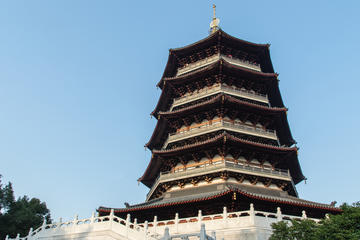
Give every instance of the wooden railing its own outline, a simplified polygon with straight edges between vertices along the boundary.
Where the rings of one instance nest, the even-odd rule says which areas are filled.
[[[188,72],[193,71],[211,64],[221,59],[223,59],[228,62],[234,65],[242,67],[256,71],[261,72],[261,69],[260,64],[255,63],[240,59],[224,55],[218,53],[214,55],[198,61],[186,65],[180,68],[178,68],[177,75],[178,76]]]
[[[179,129],[177,132],[170,133],[166,141],[163,146],[163,149],[166,149],[167,145],[170,143],[193,137],[220,130],[227,130],[246,134],[266,138],[271,139],[277,141],[277,135],[275,130],[265,129],[251,126],[238,122],[219,118],[211,121],[202,122],[202,123],[191,126],[184,128]]]
[[[240,172],[246,174],[262,176],[290,181],[292,180],[289,170],[279,169],[260,166],[251,165],[245,161],[239,161],[235,159],[231,158],[220,158],[197,163],[195,163],[184,166],[175,167],[172,171],[164,172],[160,172],[154,183],[149,191],[147,195],[147,200],[149,199],[160,183],[172,180],[176,180],[187,177],[193,177],[213,172],[228,171],[232,170],[236,172]]]
[[[256,101],[267,104],[269,104],[269,100],[267,95],[262,94],[231,86],[227,86],[223,84],[218,83],[210,87],[206,87],[197,91],[191,93],[178,98],[175,98],[172,105],[170,110],[178,106],[206,97],[220,93],[225,93],[231,95],[248,99]]]

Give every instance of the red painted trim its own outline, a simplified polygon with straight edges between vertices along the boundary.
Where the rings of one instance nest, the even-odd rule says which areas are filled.
[[[272,202],[296,206],[311,208],[326,210],[334,212],[342,212],[342,210],[338,208],[332,207],[319,206],[309,203],[310,204],[303,203],[299,203],[282,200],[278,200],[264,197],[260,197],[253,194],[249,193],[237,189],[235,190],[228,190],[218,194],[208,197],[195,199],[191,200],[168,203],[151,206],[147,206],[129,209],[115,209],[114,212],[117,213],[126,212],[130,212],[149,209],[166,207],[170,206],[179,205],[190,203],[205,201],[217,198],[233,192],[236,192],[244,196],[254,199],[262,200],[263,201]],[[101,206],[98,210],[99,212],[110,213],[111,209],[101,209]]]

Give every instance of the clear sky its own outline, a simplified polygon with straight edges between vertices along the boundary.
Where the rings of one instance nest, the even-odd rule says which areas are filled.
[[[168,49],[184,46],[207,36],[212,14],[212,3],[217,4],[217,12],[222,29],[235,37],[258,43],[271,43],[270,51],[275,71],[279,73],[280,87],[285,105],[289,108],[288,117],[292,133],[300,148],[299,158],[304,174],[309,180],[296,185],[301,198],[326,203],[334,201],[351,203],[360,200],[359,174],[360,168],[359,151],[360,147],[359,106],[360,1],[354,1],[161,1],[63,0],[59,1],[37,0],[27,1],[5,0],[0,3],[0,172],[6,181],[12,181],[17,196],[26,195],[39,198],[47,203],[55,220],[62,216],[65,221],[78,213],[81,218],[88,217],[98,206],[123,207],[125,201],[131,204],[143,202],[148,189],[136,181],[142,174],[150,159],[150,150],[145,151],[143,146],[149,140],[156,123],[149,115],[156,105],[160,92],[156,85],[162,75],[168,56]]]

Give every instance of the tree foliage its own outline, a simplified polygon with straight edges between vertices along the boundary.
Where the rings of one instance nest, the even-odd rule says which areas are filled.
[[[6,235],[8,235],[15,238],[18,232],[22,236],[26,236],[30,228],[36,229],[41,225],[45,218],[47,222],[51,222],[50,216],[50,212],[45,203],[36,198],[29,199],[27,196],[19,197],[16,201],[15,198],[13,188],[10,182],[3,186],[0,174],[0,240],[5,239]]]
[[[282,221],[277,223],[272,224],[273,232],[272,237],[271,235],[270,240],[340,240],[360,240],[360,202],[356,202],[351,206],[344,203],[341,207],[344,213],[337,215],[331,215],[326,219],[318,223],[310,220],[305,220],[299,221],[293,220],[290,222],[286,222]]]

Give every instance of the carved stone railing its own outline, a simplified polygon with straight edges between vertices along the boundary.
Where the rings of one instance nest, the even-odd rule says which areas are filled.
[[[250,229],[259,228],[266,229],[270,236],[272,231],[271,224],[280,221],[300,220],[309,219],[319,223],[320,219],[308,218],[305,211],[302,211],[302,216],[295,216],[282,214],[280,207],[277,208],[277,212],[256,211],[253,204],[250,204],[250,208],[249,210],[234,212],[228,212],[226,207],[223,208],[223,212],[221,213],[209,215],[202,215],[202,211],[200,209],[197,216],[185,218],[179,218],[179,213],[176,213],[174,218],[172,219],[162,221],[158,221],[155,215],[153,222],[147,222],[138,225],[143,226],[147,226],[153,236],[159,236],[167,227],[171,234],[181,233],[182,234],[198,232],[202,225],[205,224],[207,230],[216,231],[216,235],[217,239],[222,239],[220,233],[232,229]]]
[[[62,222],[62,220],[56,223],[47,224],[44,222],[40,227],[35,230],[31,228],[27,236],[21,238],[18,233],[17,237],[12,239],[7,236],[5,240],[21,240],[54,239],[73,239],[77,238],[86,239],[90,239],[91,234],[98,236],[107,232],[108,234],[115,233],[128,239],[135,240],[141,239],[148,240],[158,240],[158,238],[154,238],[146,228],[138,225],[136,220],[131,223],[129,214],[125,220],[114,215],[114,210],[112,209],[109,216],[95,217],[95,213],[89,218],[79,220],[76,215],[73,221]],[[107,235],[102,237],[106,239]]]
[[[220,93],[225,93],[231,95],[248,99],[256,101],[267,104],[269,104],[269,100],[267,96],[267,95],[257,93],[243,89],[228,86],[221,84],[216,84],[210,87],[206,87],[189,95],[187,95],[174,99],[173,103],[170,110],[178,106],[206,97]]]
[[[189,130],[180,132],[170,133],[166,141],[163,146],[163,150],[171,143],[200,135],[206,134],[212,132],[220,130],[226,130],[246,134],[254,136],[266,138],[271,139],[277,141],[277,135],[275,130],[266,130],[259,128],[251,127],[247,125],[234,122],[234,124],[230,121],[222,119],[218,119],[213,121],[200,124],[195,127],[189,127]]]
[[[203,224],[202,223],[201,228],[199,233],[182,234],[170,235],[169,228],[167,227],[165,228],[164,235],[161,239],[162,240],[173,240],[177,239],[182,240],[196,239],[203,240],[216,240],[216,234],[214,230],[211,235],[212,236],[207,235],[206,232],[205,228],[205,224]]]
[[[114,215],[114,210],[111,211],[109,216],[97,217],[93,214],[90,218],[79,220],[75,217],[72,221],[47,224],[45,223],[36,230],[30,229],[28,236],[22,237],[18,234],[16,238],[12,238],[6,237],[6,240],[24,240],[71,239],[93,239],[94,235],[98,238],[102,236],[104,240],[108,236],[117,237],[112,239],[147,240],[157,240],[164,239],[163,234],[166,228],[168,229],[168,234],[197,234],[205,224],[207,230],[216,231],[216,238],[221,239],[219,233],[236,229],[251,229],[258,228],[265,229],[271,235],[271,223],[281,221],[309,219],[319,222],[319,219],[307,218],[305,210],[302,212],[302,216],[283,215],[279,206],[276,213],[260,211],[256,211],[253,204],[250,204],[250,209],[245,211],[232,212],[228,212],[225,206],[222,213],[210,215],[202,215],[201,209],[198,213],[198,216],[183,218],[179,218],[179,213],[175,213],[173,219],[158,221],[155,215],[152,222],[137,223],[136,218],[132,223],[130,213],[125,220]],[[109,235],[103,235],[105,232]]]
[[[228,56],[220,54],[216,54],[212,56],[186,65],[184,67],[178,68],[177,75],[178,76],[197,69],[204,67],[213,63],[221,59],[223,59],[228,62],[237,66],[243,67],[252,70],[261,72],[261,69],[260,64],[252,63],[251,62]]]
[[[267,168],[257,167],[237,162],[233,159],[229,159],[225,158],[210,164],[207,162],[197,164],[188,168],[182,168],[176,171],[166,172],[161,172],[155,181],[147,195],[147,200],[149,199],[160,183],[164,182],[173,181],[184,178],[197,177],[195,176],[217,172],[226,171],[230,171],[237,172],[245,174],[254,175],[273,178],[279,179],[287,181],[292,181],[292,179],[289,170]]]

